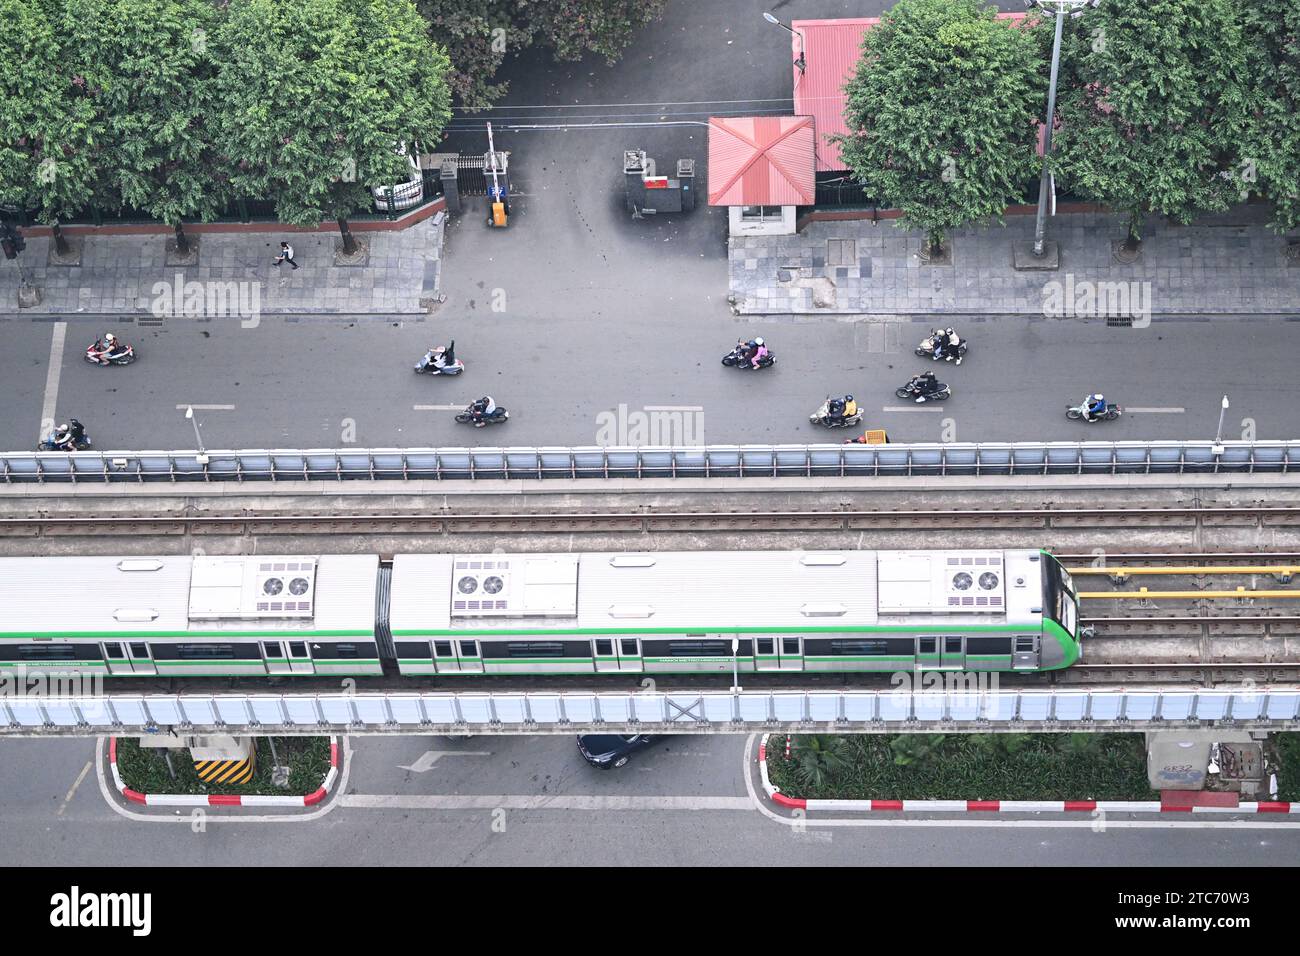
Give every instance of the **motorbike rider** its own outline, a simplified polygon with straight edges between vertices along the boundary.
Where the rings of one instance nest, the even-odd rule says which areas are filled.
[[[943,329],[932,329],[929,340],[934,358],[942,357],[947,340],[947,335]]]
[[[56,450],[75,451],[80,443],[84,443],[84,426],[74,418],[70,422],[59,425],[55,433],[53,443]]]
[[[839,398],[830,398],[827,402],[827,420],[829,423],[836,424],[843,420],[845,403]]]
[[[858,412],[858,407],[853,396],[850,394],[845,396],[844,403],[843,418],[847,419],[855,416]]]
[[[926,371],[913,376],[906,386],[909,390],[921,395],[927,395],[938,390],[938,384],[934,372],[930,371]]]
[[[761,360],[767,356],[769,352],[762,337],[757,337],[746,344],[753,349],[752,356],[750,360],[752,367],[756,369],[759,367]]]
[[[432,357],[431,363],[433,367],[440,370],[449,367],[454,367],[456,361],[454,351],[454,340],[447,346],[436,346],[431,349]]]
[[[474,425],[478,427],[483,427],[487,424],[487,420],[495,416],[497,408],[495,401],[491,396],[484,396],[473,403],[470,410]]]
[[[110,332],[106,332],[101,339],[97,339],[92,348],[91,356],[98,364],[105,365],[110,364],[110,358],[123,351],[121,344],[117,338]]]
[[[1084,403],[1083,416],[1086,421],[1093,421],[1095,416],[1104,415],[1107,405],[1103,394],[1095,393],[1088,396]]]
[[[961,343],[961,339],[951,326],[945,330],[941,340],[941,347],[946,354],[945,357],[947,361],[951,361],[956,360],[956,364],[960,364],[961,360],[959,349]]]

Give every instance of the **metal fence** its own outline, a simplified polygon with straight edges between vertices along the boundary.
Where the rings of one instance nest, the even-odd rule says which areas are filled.
[[[0,736],[95,735],[114,733],[320,734],[327,731],[360,734],[462,732],[477,733],[572,733],[587,730],[684,733],[822,729],[863,733],[931,732],[937,730],[984,732],[1179,728],[1220,726],[1278,730],[1300,728],[1300,687],[1260,689],[1243,687],[1211,690],[1033,689],[1016,691],[900,693],[896,690],[711,692],[533,692],[262,694],[127,695],[70,697],[0,697]]]
[[[1193,473],[1268,474],[1300,471],[1300,441],[1227,442],[1217,447],[1210,442],[975,443],[859,445],[718,445],[694,447],[591,447],[265,450],[209,451],[202,455],[192,451],[0,452],[0,480],[5,483],[204,482],[389,480],[443,480],[764,477],[883,477],[1183,474]]]

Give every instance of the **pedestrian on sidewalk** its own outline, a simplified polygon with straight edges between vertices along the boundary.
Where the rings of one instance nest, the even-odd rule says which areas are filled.
[[[278,265],[286,261],[295,269],[299,268],[294,260],[294,252],[292,246],[285,241],[280,241],[281,248],[280,255],[275,259],[273,264]]]

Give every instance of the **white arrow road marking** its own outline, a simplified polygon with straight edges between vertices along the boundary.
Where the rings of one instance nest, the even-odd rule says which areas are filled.
[[[191,407],[197,411],[215,411],[219,410],[224,411],[235,410],[236,406],[233,404],[192,404],[187,403],[175,405],[177,410],[184,410]]]
[[[47,379],[44,395],[39,439],[43,441],[54,428],[54,418],[60,381],[67,328],[67,322],[56,322],[54,326],[49,361],[47,369]]]
[[[440,758],[448,756],[491,756],[491,752],[449,751],[428,751],[423,754],[410,766],[399,765],[399,769],[403,769],[416,773],[423,773],[429,771]]]

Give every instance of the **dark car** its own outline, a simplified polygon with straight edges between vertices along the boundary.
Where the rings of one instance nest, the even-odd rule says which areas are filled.
[[[578,748],[583,757],[592,765],[604,769],[622,767],[627,763],[631,755],[658,741],[661,737],[649,735],[586,735],[577,737]]]

